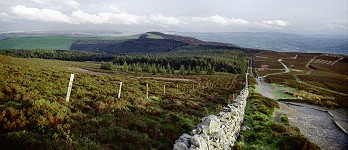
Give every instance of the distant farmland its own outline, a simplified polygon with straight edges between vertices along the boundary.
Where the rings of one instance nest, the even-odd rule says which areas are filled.
[[[44,49],[65,50],[69,50],[72,43],[76,40],[118,40],[137,39],[142,34],[137,34],[135,35],[126,36],[112,37],[83,37],[61,36],[51,36],[29,37],[19,37],[0,40],[0,49]],[[151,34],[146,38],[161,38],[159,37]]]

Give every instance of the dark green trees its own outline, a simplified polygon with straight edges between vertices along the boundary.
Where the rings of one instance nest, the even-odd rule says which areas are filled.
[[[101,65],[101,69],[106,70],[112,70],[112,64],[113,66],[112,62],[102,62]]]

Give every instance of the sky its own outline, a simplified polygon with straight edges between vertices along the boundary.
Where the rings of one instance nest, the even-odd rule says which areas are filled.
[[[0,32],[41,30],[46,31],[69,30],[110,30],[135,32],[158,31],[199,32],[275,32],[298,33],[323,34],[348,34],[348,0],[0,0]]]

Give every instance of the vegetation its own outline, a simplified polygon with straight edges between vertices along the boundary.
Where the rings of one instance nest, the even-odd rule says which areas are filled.
[[[46,60],[30,58],[16,58],[0,55],[0,145],[5,149],[129,149],[171,149],[174,142],[182,133],[190,131],[198,123],[200,118],[208,114],[215,113],[224,105],[232,101],[233,95],[242,88],[243,76],[230,74],[202,75],[187,75],[183,76],[171,75],[172,78],[189,78],[189,81],[180,81],[160,80],[148,78],[137,78],[131,74],[124,75],[119,73],[111,74],[96,74],[80,72],[67,69],[80,67],[98,69],[94,63],[69,62],[54,60]],[[75,74],[70,103],[65,102],[65,98],[70,72]],[[116,98],[118,93],[118,85],[121,80],[123,84],[121,98]],[[149,83],[149,98],[146,100],[146,83]],[[166,85],[166,95],[163,94],[163,85]]]
[[[8,38],[0,40],[0,49],[40,49],[61,50],[70,50],[71,45],[74,41],[79,40],[121,40],[138,39],[141,35],[145,35],[143,34],[137,34],[128,36],[104,37],[88,37],[84,36],[80,37],[68,36],[48,36],[20,37],[16,37]],[[147,33],[147,38],[160,39],[162,37]]]
[[[6,55],[15,57],[24,58],[37,58],[50,59],[54,59],[72,61],[110,61],[114,59],[114,56],[109,54],[92,53],[86,52],[77,51],[59,50],[47,50],[43,49],[27,50],[17,50],[11,49],[9,50],[0,50],[0,54],[2,55]]]
[[[277,102],[271,99],[262,96],[254,91],[256,85],[249,85],[250,91],[250,95],[249,95],[245,112],[245,121],[243,122],[243,126],[248,127],[240,132],[241,136],[235,144],[234,149],[282,149],[286,150],[295,149],[305,150],[310,149],[321,149],[312,143],[307,139],[300,134],[300,130],[297,128],[289,125],[288,119],[284,116],[280,117],[280,121],[275,121],[273,114],[275,109],[280,108]]]
[[[112,63],[110,62],[102,62],[101,65],[101,69],[108,70],[112,70]]]
[[[280,69],[278,59],[283,58],[283,62],[292,70],[288,73],[267,76],[266,81],[270,83],[276,83],[286,85],[290,87],[295,88],[299,91],[295,92],[288,92],[286,93],[298,98],[296,99],[281,99],[284,101],[291,101],[296,102],[313,104],[327,107],[331,107],[338,108],[336,107],[346,108],[348,107],[347,94],[348,89],[347,78],[347,58],[342,56],[334,57],[326,56],[323,54],[289,53],[265,52],[254,57],[255,66],[267,65],[271,69],[275,68]],[[341,58],[342,57],[344,58],[333,65],[315,63],[318,59],[330,61],[335,61]],[[274,73],[274,70],[261,71],[256,69],[258,75],[264,75],[270,73]],[[270,65],[274,63],[279,65]],[[293,58],[297,55],[296,59]]]
[[[141,72],[150,72],[154,74],[174,74],[176,69],[177,70],[183,69],[179,74],[186,74],[190,75],[195,74],[214,74],[215,71],[220,72],[227,72],[237,74],[246,72],[246,55],[242,51],[228,50],[214,50],[200,51],[178,52],[151,54],[140,54],[118,55],[85,52],[77,51],[55,50],[43,50],[39,49],[37,50],[6,50],[0,51],[0,54],[24,58],[34,58],[55,59],[73,61],[99,61],[112,62],[120,67],[122,71]],[[107,70],[111,70],[111,65]]]
[[[50,37],[21,37],[8,39],[0,40],[0,49],[34,49],[41,48],[50,49],[69,50],[71,43],[77,38],[75,37],[56,36],[52,36]]]
[[[114,64],[122,66],[127,66],[132,71],[140,72],[142,71],[147,72],[162,73],[174,73],[173,69],[174,70],[181,70],[178,74],[213,74],[214,71],[221,72],[227,72],[236,74],[245,73],[247,68],[246,67],[246,54],[240,51],[226,50],[209,50],[205,51],[200,51],[178,52],[165,53],[155,54],[142,54],[120,55],[113,60]]]

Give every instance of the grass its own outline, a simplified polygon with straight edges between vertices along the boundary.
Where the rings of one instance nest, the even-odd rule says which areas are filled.
[[[150,33],[145,33],[148,35],[147,38],[154,39],[163,39],[163,37],[161,36]]]
[[[50,37],[23,37],[0,40],[0,49],[34,49],[41,48],[50,49],[69,50],[72,43],[76,38],[74,37],[57,36],[54,36]]]
[[[241,136],[235,144],[236,145],[232,148],[238,150],[247,149],[290,149],[321,149],[312,143],[307,139],[301,135],[299,129],[290,125],[286,116],[281,116],[280,122],[274,121],[274,110],[280,108],[277,102],[271,99],[266,98],[255,92],[255,85],[249,86],[250,92],[247,103],[245,113],[245,120],[242,125],[251,128],[240,132]]]
[[[232,101],[233,95],[240,91],[244,79],[242,75],[225,74],[181,76],[171,75],[172,77],[196,79],[199,83],[185,82],[177,82],[149,79],[138,79],[136,74],[112,70],[105,74],[93,74],[68,70],[67,67],[77,67],[99,71],[101,64],[90,62],[74,62],[26,58],[16,58],[0,55],[0,144],[5,149],[13,148],[18,149],[54,149],[58,147],[62,149],[171,149],[175,141],[181,134],[191,131],[195,125],[199,123],[199,119],[208,114],[213,114],[220,111],[221,107]],[[70,73],[75,73],[70,102],[66,103],[65,99]],[[121,98],[117,98],[119,81],[123,81],[123,85]],[[149,99],[145,99],[146,89],[146,83],[149,83]],[[163,85],[166,85],[167,94],[163,96]],[[178,93],[176,87],[177,83],[179,86]],[[195,90],[191,87],[196,83]],[[137,74],[146,76],[148,74]],[[203,89],[202,85],[207,85]]]
[[[74,40],[122,40],[137,39],[142,34],[136,34],[134,35],[125,36],[109,37],[82,37],[60,36],[51,36],[29,37],[19,37],[1,40],[0,41],[0,49],[42,49],[63,50],[70,50],[70,47]],[[161,36],[153,35],[155,34],[145,33],[148,35],[147,38],[159,39],[163,39],[162,38]]]

